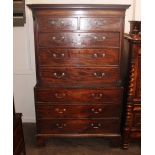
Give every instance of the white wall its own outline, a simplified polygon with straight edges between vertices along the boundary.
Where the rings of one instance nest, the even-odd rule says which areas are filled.
[[[35,67],[34,46],[33,25],[32,18],[32,14],[28,7],[26,7],[26,23],[24,27],[14,27],[14,58],[14,93],[15,107],[17,112],[22,112],[23,114],[23,122],[35,122],[35,117],[34,100],[33,89],[36,82],[35,71]],[[92,0],[94,1],[86,0],[78,0],[79,5],[83,3],[88,4],[119,4],[131,4],[131,8],[127,10],[126,15],[125,32],[129,32],[129,25],[128,21],[133,19],[140,20],[140,0]],[[52,4],[59,3],[57,4],[63,3],[67,3],[69,4],[78,3],[73,0],[27,0],[26,4],[35,3],[54,3]]]

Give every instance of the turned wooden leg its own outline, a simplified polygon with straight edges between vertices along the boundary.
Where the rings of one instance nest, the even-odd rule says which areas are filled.
[[[41,137],[37,136],[36,140],[37,146],[41,146],[39,147],[44,146],[45,146],[45,141],[47,140],[43,137]]]
[[[130,140],[130,135],[132,124],[132,118],[133,120],[132,116],[133,118],[132,113],[133,108],[132,104],[128,103],[127,108],[126,120],[125,125],[123,132],[123,144],[122,148],[124,149],[128,149]]]
[[[128,128],[125,128],[124,130],[123,141],[122,148],[124,149],[128,149],[129,145],[130,137],[130,133]]]

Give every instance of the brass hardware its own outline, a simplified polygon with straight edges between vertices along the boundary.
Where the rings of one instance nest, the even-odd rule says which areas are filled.
[[[94,36],[94,39],[97,41],[101,41],[106,39],[106,37],[104,36],[100,37]]]
[[[50,24],[54,25],[55,23],[56,22],[52,20],[51,22],[50,20]]]
[[[65,122],[64,124],[63,122],[62,124],[56,123],[56,125],[58,128],[62,128],[66,126]]]
[[[94,39],[97,40],[99,38],[95,36]]]
[[[102,78],[106,75],[105,74],[104,72],[100,73],[95,73],[97,72],[93,73],[94,76],[98,78]]]
[[[61,24],[64,24],[64,21],[61,21]]]
[[[101,124],[99,123],[95,124],[97,123],[91,123],[91,126],[95,129],[97,129],[101,127]]]
[[[57,38],[54,36],[53,35],[52,40],[55,40]]]
[[[93,55],[96,59],[98,56],[95,52]]]
[[[100,99],[104,96],[103,95],[102,93],[96,94],[93,93],[90,95],[96,99]]]
[[[67,95],[64,93],[60,94],[56,93],[54,94],[56,98],[61,99],[65,97]]]
[[[61,58],[65,56],[65,54],[64,53],[60,54],[60,56],[57,55],[59,54],[53,53],[52,55],[53,57],[59,59],[57,58]]]
[[[100,55],[96,53],[95,54],[94,52],[93,57],[96,58],[103,57],[101,58],[105,57],[105,53],[104,53],[101,55]]]
[[[91,111],[96,114],[100,113],[102,110],[102,108],[98,108],[98,110],[96,110],[93,108],[92,107]]]
[[[64,41],[65,37],[64,36],[61,37]]]
[[[58,108],[57,108],[54,110],[61,114],[62,114],[67,110],[65,108],[61,110]]]
[[[102,57],[105,57],[106,54],[104,53],[103,52]]]
[[[101,38],[104,40],[107,38],[104,36]]]
[[[55,77],[59,79],[63,78],[65,75],[64,71],[63,73],[57,73],[55,72],[53,73],[54,77]]]

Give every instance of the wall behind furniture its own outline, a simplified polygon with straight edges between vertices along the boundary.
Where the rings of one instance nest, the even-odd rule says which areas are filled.
[[[14,53],[14,96],[16,112],[22,112],[23,114],[23,122],[35,122],[35,115],[34,100],[34,96],[33,89],[35,85],[36,81],[35,70],[35,66],[34,45],[33,24],[33,23],[31,10],[27,7],[26,8],[26,23],[24,27],[15,27],[13,28],[14,36],[14,43],[13,41],[14,47],[13,51]],[[128,21],[133,19],[140,20],[140,0],[91,0],[93,1],[87,0],[78,0],[79,5],[84,3],[87,4],[129,4],[132,6],[127,10],[126,14],[125,31],[126,32],[130,31],[129,30],[129,25]],[[78,3],[72,0],[26,0],[26,4],[37,3],[42,4],[40,3],[65,4],[63,3],[73,4]]]

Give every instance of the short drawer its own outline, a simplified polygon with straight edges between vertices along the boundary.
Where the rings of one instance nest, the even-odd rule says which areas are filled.
[[[51,49],[47,48],[42,49],[42,47],[39,51],[38,55],[39,57],[39,65],[42,66],[82,66],[96,66],[113,65],[118,65],[119,61],[119,48],[115,48],[97,49]]]
[[[35,88],[35,98],[36,102],[64,102],[73,103],[75,102],[80,103],[78,102],[87,103],[94,103],[92,104],[107,102],[113,102],[120,103],[120,102],[122,99],[122,93],[123,89],[122,88],[118,88],[92,89],[73,89],[55,88]]]
[[[45,15],[37,18],[38,24],[38,31],[41,32],[49,32],[56,31],[71,30],[77,30],[78,18],[76,17],[54,17],[49,15]]]
[[[122,104],[113,104],[95,105],[66,105],[68,104],[62,105],[49,105],[45,103],[41,105],[40,104],[36,104],[36,113],[38,118],[97,118],[114,117],[120,117],[120,111],[121,107],[120,105]]]
[[[69,67],[71,68],[61,67],[52,67],[48,68],[40,68],[40,84],[43,85],[50,86],[48,85],[57,86],[95,86],[100,85],[100,86],[104,84],[108,85],[109,84],[118,85],[120,80],[120,75],[119,68],[115,67],[101,67],[93,68],[95,67],[83,68],[77,68]]]
[[[120,18],[113,18],[103,17],[105,18],[101,17],[81,17],[80,20],[80,30],[96,30],[94,31],[98,30],[111,31],[121,31],[121,22]]]
[[[96,134],[103,133],[119,133],[120,131],[120,123],[119,119],[94,119],[90,120],[78,119],[41,119],[37,121],[37,128],[40,134],[65,134],[70,133],[68,134],[75,133],[75,134],[82,133],[98,133]]]
[[[105,33],[39,33],[39,46],[42,47],[52,47],[54,48],[59,47],[82,48],[89,47],[87,48],[104,47],[119,47],[120,45],[120,34],[115,32],[111,33],[112,32],[107,32]]]

